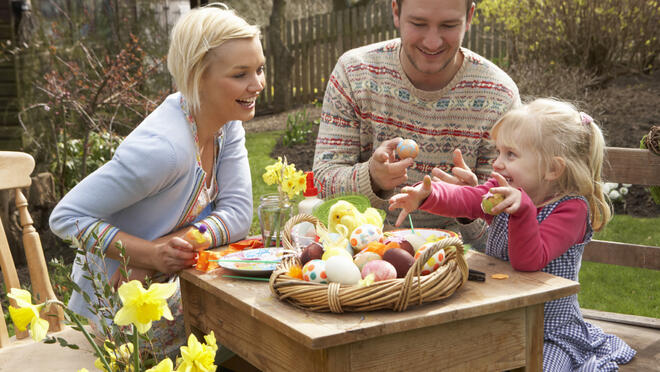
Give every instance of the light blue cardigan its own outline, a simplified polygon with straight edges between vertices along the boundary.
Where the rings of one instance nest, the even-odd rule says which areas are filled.
[[[180,93],[176,93],[167,97],[118,147],[113,159],[88,176],[70,191],[57,205],[50,216],[50,227],[57,236],[64,239],[76,237],[87,251],[97,244],[105,251],[117,232],[121,231],[148,240],[155,239],[191,224],[205,224],[213,237],[212,247],[243,239],[249,231],[252,218],[252,187],[243,126],[240,121],[231,121],[224,125],[218,138],[219,152],[215,166],[218,191],[215,201],[197,216],[193,214],[193,206],[203,185],[204,172],[197,162],[197,148]],[[94,318],[81,294],[73,292],[68,308],[83,316]],[[72,275],[74,281],[95,301],[91,284],[83,275],[82,265],[74,263]],[[106,269],[109,278],[118,267],[118,260],[106,259],[104,264],[88,253],[95,266]],[[83,258],[78,254],[76,261]]]

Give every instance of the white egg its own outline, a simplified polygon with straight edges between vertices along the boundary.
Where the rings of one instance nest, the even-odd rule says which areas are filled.
[[[343,256],[332,256],[327,260],[325,269],[328,281],[351,285],[357,283],[361,279],[361,275],[360,271],[351,258],[341,255]]]

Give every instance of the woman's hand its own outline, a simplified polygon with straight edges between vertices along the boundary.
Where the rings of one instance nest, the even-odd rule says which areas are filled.
[[[393,196],[389,199],[389,210],[391,211],[397,208],[401,208],[402,209],[395,224],[396,227],[399,227],[408,214],[417,209],[421,204],[431,193],[431,178],[426,174],[422,183],[412,187],[408,186],[403,188],[400,193]]]
[[[522,196],[521,191],[509,185],[505,178],[497,172],[492,172],[491,176],[495,178],[500,186],[489,189],[491,193],[498,193],[504,195],[504,200],[494,206],[491,210],[492,214],[497,214],[503,211],[511,215],[513,215],[520,208]]]
[[[179,237],[174,236],[165,240],[161,239],[155,241],[155,249],[152,257],[154,265],[158,271],[167,274],[173,273],[192,266],[195,262],[195,255],[196,253],[191,244]]]
[[[454,166],[451,170],[452,176],[438,168],[432,168],[433,182],[442,181],[452,184],[463,186],[477,186],[478,182],[477,177],[465,163],[461,152],[458,148],[453,151],[453,158]]]

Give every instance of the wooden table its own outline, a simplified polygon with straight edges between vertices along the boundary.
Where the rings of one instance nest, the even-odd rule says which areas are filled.
[[[454,370],[495,371],[513,369],[542,371],[543,319],[543,306],[545,302],[578,293],[579,283],[541,272],[527,273],[513,271],[509,263],[478,253],[470,253],[467,260],[471,268],[485,272],[487,276],[486,282],[468,281],[448,299],[410,308],[403,312],[383,311],[338,314],[304,311],[277,299],[271,294],[268,283],[221,277],[227,273],[222,269],[204,273],[191,269],[181,273],[181,286],[186,329],[199,335],[214,331],[218,341],[258,368],[267,371],[403,371]],[[495,280],[489,276],[494,273],[509,274],[509,279]]]

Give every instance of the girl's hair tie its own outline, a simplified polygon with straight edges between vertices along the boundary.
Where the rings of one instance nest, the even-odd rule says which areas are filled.
[[[583,112],[579,112],[581,119],[581,123],[586,126],[592,123],[593,122],[593,118],[589,115]]]

